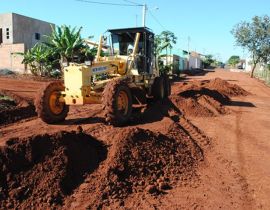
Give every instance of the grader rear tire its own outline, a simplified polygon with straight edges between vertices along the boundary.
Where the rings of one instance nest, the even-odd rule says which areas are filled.
[[[61,91],[64,91],[64,87],[62,82],[56,81],[58,82],[52,82],[47,85],[39,91],[38,95],[36,98],[35,103],[36,111],[39,117],[45,122],[49,124],[51,124],[63,121],[66,117],[69,111],[69,106],[67,106],[64,102],[60,102],[59,99],[59,95]]]
[[[119,80],[113,80],[107,84],[103,92],[103,99],[102,99],[105,111],[105,119],[106,121],[114,126],[121,126],[128,122],[130,118],[132,111],[132,97],[131,92],[129,88],[123,81]]]
[[[163,100],[165,97],[164,79],[163,77],[156,77],[153,84],[152,88],[152,92],[153,100],[156,101]]]

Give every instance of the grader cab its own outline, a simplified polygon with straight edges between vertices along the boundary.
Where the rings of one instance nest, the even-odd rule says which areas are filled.
[[[129,120],[132,113],[132,106],[135,104],[145,104],[149,100],[162,100],[170,95],[170,83],[168,79],[165,75],[160,75],[154,54],[154,34],[147,28],[143,27],[141,28],[115,29],[109,30],[111,47],[108,56],[101,56],[103,36],[100,40],[97,54],[95,60],[80,64],[76,63],[69,63],[64,69],[64,82],[59,81],[50,83],[45,87],[41,91],[37,97],[35,103],[38,115],[45,123],[56,123],[64,120],[68,113],[70,105],[99,104],[103,104],[106,122],[116,126],[123,125]]]

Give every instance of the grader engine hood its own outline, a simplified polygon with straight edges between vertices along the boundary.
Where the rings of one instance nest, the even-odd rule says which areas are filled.
[[[99,103],[101,102],[101,94],[96,94],[106,85],[106,80],[99,81],[95,81],[95,78],[99,76],[104,74],[120,76],[126,72],[126,61],[120,58],[109,61],[101,61],[93,63],[93,65],[89,66],[82,64],[78,64],[72,63],[64,69],[64,81],[65,91],[61,93],[63,93],[64,99],[66,104],[71,105],[82,105],[88,103],[88,104]]]
[[[84,98],[88,95],[90,95],[91,89],[91,72],[90,70],[87,66],[83,65],[70,65],[64,69],[64,77],[65,93],[64,91],[65,100],[66,104],[70,105],[74,104],[78,104],[79,105],[84,104]]]

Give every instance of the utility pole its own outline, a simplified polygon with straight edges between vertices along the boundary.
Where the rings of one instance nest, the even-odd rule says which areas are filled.
[[[148,5],[144,4],[142,6],[143,11],[142,12],[143,17],[142,15],[142,26],[145,27],[146,18],[146,14],[147,6]]]
[[[190,36],[188,36],[188,55],[190,52]]]
[[[188,41],[187,39],[188,43],[188,70],[190,67],[190,62],[189,64],[190,58],[190,48],[189,50],[190,46],[190,36],[188,36]]]

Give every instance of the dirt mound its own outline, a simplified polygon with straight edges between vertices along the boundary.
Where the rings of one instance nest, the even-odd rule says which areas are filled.
[[[1,90],[0,93],[0,98],[8,98],[8,100],[4,99],[5,100],[0,100],[0,125],[4,125],[6,124],[13,123],[20,120],[35,116],[36,115],[35,110],[33,103],[29,100],[25,100],[25,99],[8,91],[5,91]]]
[[[46,135],[41,135],[23,139],[12,139],[7,142],[7,146],[1,149],[0,156],[0,185],[1,189],[0,200],[0,209],[10,208],[27,209],[32,208],[45,209],[53,206],[62,205],[63,198],[71,193],[79,184],[83,182],[85,175],[90,173],[97,168],[99,164],[106,156],[106,149],[101,143],[90,136],[82,133],[68,132],[60,132],[52,136]]]
[[[219,102],[208,96],[204,96],[204,95],[194,99],[195,98],[185,98],[180,96],[174,95],[170,96],[171,100],[175,105],[177,107],[187,116],[207,117],[211,117],[226,113],[228,112]]]
[[[239,86],[235,84],[232,84],[226,81],[219,78],[214,78],[216,79],[211,80],[207,83],[204,86],[209,89],[218,91],[218,92],[227,96],[241,96],[241,95],[245,96],[249,94],[248,92]]]
[[[94,174],[89,178],[90,186],[100,186],[92,189],[94,195],[88,200],[90,208],[96,208],[104,205],[109,206],[113,203],[122,200],[132,193],[143,192],[154,194],[159,194],[172,187],[177,179],[188,179],[187,176],[192,177],[198,161],[203,158],[203,154],[199,146],[192,143],[188,144],[191,140],[179,125],[173,124],[169,130],[168,136],[159,133],[155,133],[151,131],[138,128],[125,128],[115,134],[111,140],[114,143],[110,149],[106,163],[99,173],[100,175]]]
[[[230,113],[229,109],[222,105],[229,105],[231,101],[230,96],[248,95],[249,93],[239,86],[234,84],[231,84],[226,81],[219,78],[216,78],[212,80],[196,81],[184,82],[174,89],[173,94],[170,98],[173,103],[186,115],[189,116],[210,117],[217,116],[223,114]]]

